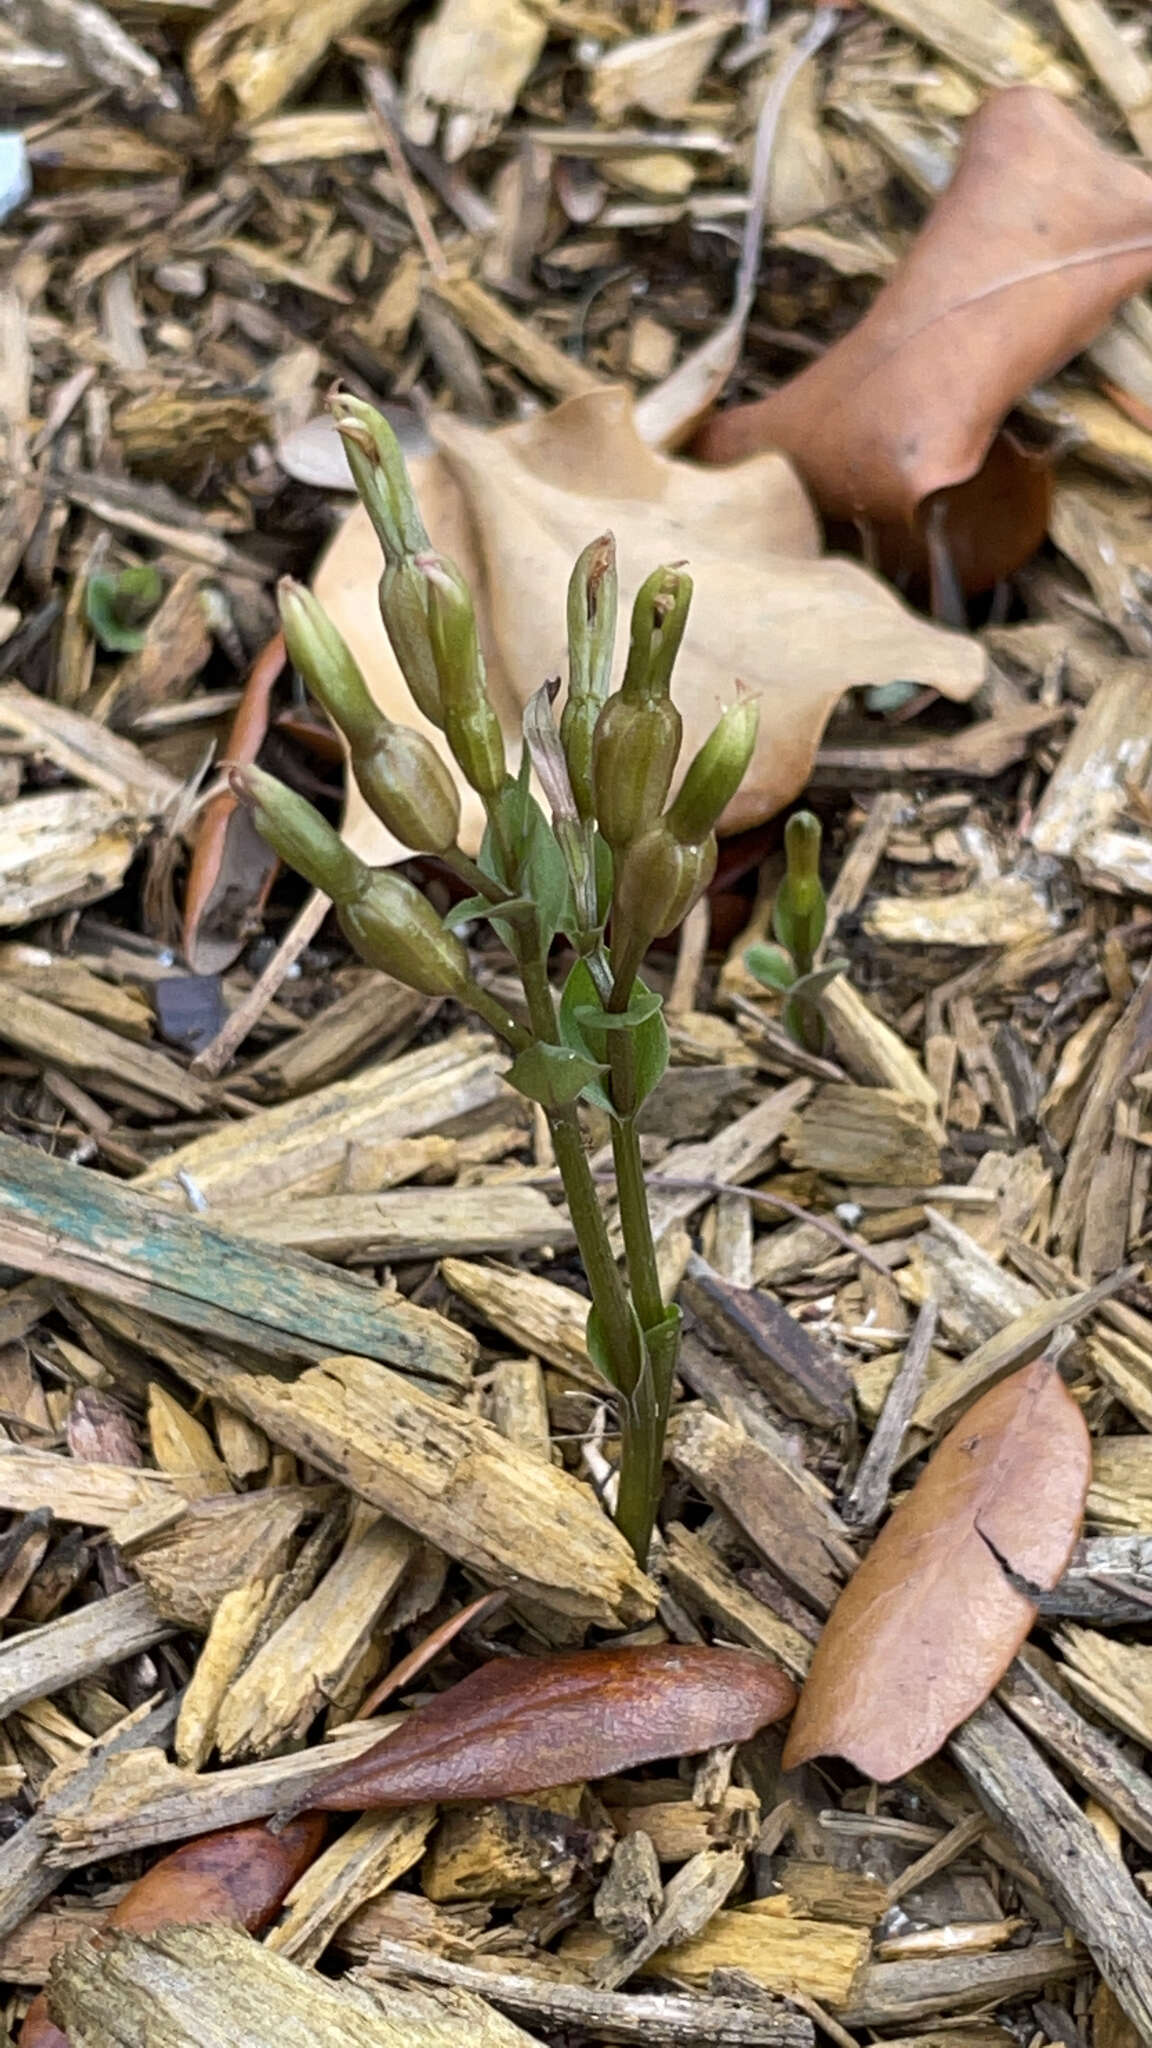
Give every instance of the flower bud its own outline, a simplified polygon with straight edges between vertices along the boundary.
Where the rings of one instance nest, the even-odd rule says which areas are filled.
[[[376,815],[403,845],[417,852],[443,854],[455,845],[459,833],[461,808],[459,791],[451,772],[430,741],[417,730],[381,718],[374,742],[363,749],[351,748],[351,766],[362,795]]]
[[[378,589],[379,610],[394,653],[415,704],[429,722],[442,729],[444,717],[439,678],[429,630],[427,581],[411,556],[385,567]]]
[[[487,693],[484,663],[479,645],[474,609],[467,585],[456,568],[437,554],[420,555],[416,565],[425,577],[428,595],[428,626],[438,679],[445,735],[466,779],[487,803],[495,798],[508,780],[502,729]]]
[[[716,838],[710,834],[701,842],[684,845],[661,823],[627,847],[617,876],[613,912],[613,947],[625,933],[644,934],[641,953],[652,939],[666,935],[676,928],[711,881],[717,858]]]
[[[648,831],[659,818],[669,789],[680,747],[682,728],[681,716],[668,697],[638,702],[618,693],[600,711],[593,739],[593,776],[596,816],[602,836],[615,853]]]
[[[569,675],[567,699],[560,723],[560,734],[579,817],[586,824],[595,816],[592,768],[593,738],[598,715],[608,693],[616,632],[618,588],[613,537],[608,533],[589,545],[578,558],[569,585],[567,606]]]
[[[366,883],[354,901],[337,905],[340,926],[361,959],[371,966],[381,969],[415,990],[428,995],[467,998],[471,985],[466,951],[459,939],[445,928],[421,892],[401,876],[388,869],[364,869]]]
[[[274,777],[255,767],[232,767],[228,776],[234,795],[251,806],[257,831],[282,859],[337,904],[357,893],[364,865],[310,802]]]
[[[654,571],[641,586],[634,602],[630,631],[630,645],[622,692],[625,699],[644,701],[666,697],[670,688],[672,672],[685,628],[693,588],[691,578],[681,570],[665,566]]]
[[[397,437],[385,418],[371,404],[342,393],[331,401],[331,412],[342,440],[356,487],[389,562],[422,552],[431,544],[418,509]]]
[[[278,596],[280,615],[289,656],[312,693],[352,746],[371,744],[382,716],[371,697],[362,674],[350,650],[313,594],[286,576],[279,585]]]
[[[669,831],[683,844],[695,844],[705,839],[712,831],[738,789],[750,761],[758,728],[759,704],[756,698],[743,698],[728,708],[692,761],[666,819]]]
[[[790,817],[785,829],[786,873],[777,893],[773,909],[773,927],[780,942],[785,945],[802,973],[809,971],[824,931],[826,920],[826,900],[819,874],[819,863],[822,833],[819,821],[811,812],[801,811]]]

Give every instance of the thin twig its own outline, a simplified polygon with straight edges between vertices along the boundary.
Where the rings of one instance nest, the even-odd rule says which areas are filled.
[[[930,1297],[922,1306],[899,1369],[889,1389],[879,1420],[845,1503],[842,1516],[853,1528],[869,1528],[877,1522],[886,1504],[906,1432],[921,1391],[938,1321],[938,1302]]]
[[[330,907],[330,900],[320,892],[313,891],[272,958],[244,1000],[228,1019],[218,1034],[191,1064],[191,1072],[202,1078],[216,1078],[225,1068],[277,993],[290,969],[318,932]]]

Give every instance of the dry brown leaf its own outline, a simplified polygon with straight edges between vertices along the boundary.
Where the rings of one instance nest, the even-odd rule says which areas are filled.
[[[320,1851],[325,1825],[319,1814],[306,1814],[294,1819],[276,1833],[261,1823],[240,1826],[190,1841],[163,1858],[134,1883],[110,1914],[107,1926],[147,1934],[164,1925],[227,1921],[257,1933],[271,1922],[290,1889]],[[31,2004],[17,2040],[19,2048],[68,2048],[68,2038],[51,2020],[43,1992]]]
[[[820,1640],[786,1746],[784,1762],[788,1769],[820,1754],[839,1754],[879,1782],[890,1782],[934,1754],[950,1732],[991,1693],[1033,1624],[1037,1606],[1008,1579],[1009,1571],[1032,1587],[1049,1590],[1060,1578],[1078,1536],[1091,1469],[1090,1441],[1083,1417],[1052,1365],[1040,1359],[984,1394],[945,1438],[912,1491],[899,1505],[838,1601]]]
[[[1044,531],[1046,496],[1037,466],[998,431],[1010,407],[1035,384],[1092,342],[1120,303],[1152,276],[1152,180],[1134,163],[1104,149],[1062,101],[1037,86],[992,94],[968,123],[955,176],[915,242],[855,329],[776,393],[716,417],[697,436],[692,453],[709,462],[730,463],[771,448],[791,453],[830,520],[867,520],[908,533],[932,495],[948,489],[947,534],[958,573],[968,588],[979,588],[1026,560]]]
[[[631,602],[642,579],[659,563],[687,561],[696,586],[675,689],[684,720],[683,760],[688,760],[741,685],[761,697],[760,737],[748,775],[723,824],[729,833],[756,825],[783,807],[803,786],[827,719],[844,689],[912,677],[962,701],[973,694],[984,674],[984,656],[974,641],[918,619],[862,567],[820,555],[819,530],[804,492],[785,458],[767,454],[731,475],[657,455],[636,433],[628,393],[610,387],[578,397],[531,421],[489,433],[444,415],[431,422],[439,453],[410,465],[413,481],[433,543],[460,566],[476,595],[492,695],[512,753],[518,758],[520,713],[545,678],[564,671],[564,597],[575,556],[598,532],[614,530],[622,578],[618,657],[622,666]],[[316,593],[354,652],[382,708],[444,742],[413,708],[379,619],[375,595],[382,560],[366,514],[358,506],[343,526],[314,578]],[[346,835],[363,857],[379,862],[404,856],[365,806],[353,783],[347,795]],[[466,791],[462,844],[475,853],[484,824],[477,798]]]
[[[514,1661],[495,1658],[420,1709],[385,1742],[318,1782],[312,1804],[327,1811],[419,1803],[427,1799],[492,1799],[610,1775],[651,1760],[744,1740],[790,1711],[796,1692],[789,1679],[767,1659],[747,1652],[668,1643],[649,1647],[600,1649]]]

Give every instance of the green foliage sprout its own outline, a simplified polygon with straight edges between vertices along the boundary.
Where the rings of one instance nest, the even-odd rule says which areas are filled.
[[[773,929],[779,945],[759,944],[750,947],[744,955],[746,968],[765,986],[785,996],[782,1022],[797,1045],[819,1055],[825,1048],[827,1027],[819,1005],[824,989],[849,964],[844,958],[817,965],[819,949],[826,925],[827,906],[819,871],[822,834],[819,820],[809,811],[799,811],[789,819],[785,829],[786,871],[773,905]]]
[[[405,846],[437,853],[473,893],[444,920],[401,874],[366,866],[307,801],[258,769],[234,770],[233,780],[267,842],[331,899],[348,940],[365,961],[426,992],[452,996],[482,1018],[509,1045],[511,1085],[543,1108],[589,1288],[588,1350],[618,1397],[621,1451],[616,1520],[642,1565],[647,1558],[661,1487],[663,1449],[680,1341],[680,1312],[662,1297],[637,1127],[637,1115],[668,1064],[668,1038],[659,998],[639,977],[650,942],[674,929],[709,884],[716,862],[715,824],[743,779],[755,742],[757,707],[749,698],[733,704],[690,764],[678,798],[667,802],[680,745],[680,721],[668,694],[693,587],[679,567],[656,570],[637,593],[623,687],[610,691],[618,592],[614,545],[607,534],[593,541],[576,562],[567,595],[569,699],[558,724],[552,711],[559,684],[545,684],[527,708],[519,773],[507,772],[502,734],[489,697],[471,594],[456,568],[433,551],[418,512],[398,445],[382,416],[361,401],[341,397],[333,407],[360,494],[384,549],[380,610],[413,699],[443,732],[461,774],[482,799],[488,827],[475,860],[458,846],[459,801],[439,755],[426,736],[380,713],[346,645],[309,592],[289,582],[281,589],[281,614],[290,657],[348,741],[351,767],[367,803]],[[512,1016],[476,981],[458,928],[480,917],[490,919],[513,955],[524,993],[527,1025]],[[583,1102],[609,1114],[624,1259],[618,1263],[587,1157],[579,1114]],[[549,950],[557,933],[566,936],[577,956],[558,1001],[548,975]],[[547,816],[529,789],[533,768],[550,809]]]

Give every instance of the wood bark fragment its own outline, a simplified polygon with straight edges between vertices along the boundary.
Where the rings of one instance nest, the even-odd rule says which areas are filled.
[[[829,1429],[846,1422],[850,1405],[850,1380],[839,1359],[767,1294],[727,1283],[698,1255],[689,1258],[681,1298],[701,1323],[768,1393],[783,1412]]]
[[[294,1887],[281,1918],[266,1937],[264,1946],[305,1966],[316,1964],[336,1929],[363,1903],[389,1889],[421,1856],[436,1819],[436,1808],[430,1804],[396,1812],[369,1811],[357,1818],[346,1832],[327,1846]]]
[[[340,1345],[457,1387],[466,1380],[475,1349],[465,1335],[441,1318],[296,1252],[270,1251],[190,1217],[178,1216],[156,1199],[47,1156],[18,1141],[0,1138],[0,1257],[71,1284],[137,1304],[181,1324],[280,1359],[316,1360]]]
[[[934,1114],[923,1101],[888,1088],[868,1088],[846,1083],[824,1083],[808,1104],[790,1120],[784,1149],[793,1165],[812,1169],[835,1180],[893,1185],[934,1184],[940,1176],[940,1147]]]
[[[332,1195],[281,1202],[222,1206],[216,1214],[228,1231],[260,1242],[309,1253],[320,1259],[374,1265],[392,1261],[467,1254],[520,1254],[571,1245],[573,1233],[565,1211],[552,1203],[543,1192],[529,1186],[503,1185],[496,1200],[489,1186],[422,1188],[384,1194]]]
[[[860,1972],[851,2003],[841,2015],[844,2024],[852,2028],[903,2026],[920,2019],[933,2020],[942,2012],[977,2011],[1040,1993],[1046,1984],[1077,1976],[1084,1967],[1083,1957],[1060,1939],[1040,1939],[1008,1954],[913,1962],[871,1963]]]
[[[812,2021],[784,2007],[768,2011],[714,1998],[605,1992],[470,1963],[454,1962],[403,1942],[385,1939],[378,1942],[372,1964],[356,1975],[359,1982],[391,1982],[409,1977],[432,1984],[469,1989],[537,2025],[584,2029],[611,2039],[651,2044],[658,2040],[672,2048],[696,2048],[702,2037],[714,2048],[813,2048]]]
[[[1013,1662],[997,1690],[997,1698],[1028,1733],[1034,1736],[1099,1804],[1107,1809],[1144,1849],[1152,1849],[1152,1778],[1109,1736],[1086,1718],[1065,1698],[1034,1656],[1027,1652]]]
[[[856,1926],[784,1917],[779,1910],[779,1901],[758,1901],[754,1907],[715,1912],[702,1932],[655,1953],[640,1972],[704,1990],[717,1970],[741,1970],[767,1990],[784,1995],[796,1988],[838,2010],[849,2002],[857,1975],[866,1961],[870,1945],[867,1931]],[[596,1963],[608,1945],[599,1930],[585,1924],[567,1937],[561,1953],[585,1965]]]
[[[789,1083],[766,1097],[713,1138],[699,1144],[674,1146],[661,1162],[661,1178],[691,1181],[740,1183],[753,1178],[770,1157],[794,1113],[806,1103],[812,1091],[812,1082],[801,1079]],[[650,1200],[653,1233],[657,1241],[673,1226],[688,1219],[711,1198],[707,1187],[653,1190]]]
[[[884,1405],[844,1505],[844,1519],[850,1527],[864,1529],[873,1527],[885,1509],[906,1432],[919,1396],[936,1331],[938,1307],[931,1297],[921,1308],[903,1360],[885,1398]]]
[[[27,1702],[45,1696],[170,1637],[175,1632],[158,1611],[146,1586],[137,1586],[99,1600],[30,1631],[10,1638],[0,1648],[0,1717],[12,1712]]]
[[[118,1930],[101,1938],[100,1946],[85,1941],[64,1952],[54,1964],[48,1987],[49,2009],[75,2048],[131,2048],[146,2035],[151,2048],[201,2048],[214,2037],[236,2048],[280,2048],[295,2040],[315,2048],[453,2048],[463,2029],[477,2048],[527,2048],[527,2036],[474,1997],[458,1998],[449,2016],[429,1996],[397,1987],[384,2005],[356,1983],[335,1984],[303,1969],[236,1929],[218,1925],[166,1927],[144,1938]]]
[[[1022,1731],[995,1701],[989,1701],[951,1738],[950,1751],[982,1802],[1036,1872],[1046,1893],[1062,1913],[1071,1931],[1086,1946],[1126,2014],[1144,2039],[1152,2036],[1152,1912],[1124,1867],[1111,1857],[1094,1829]]]

